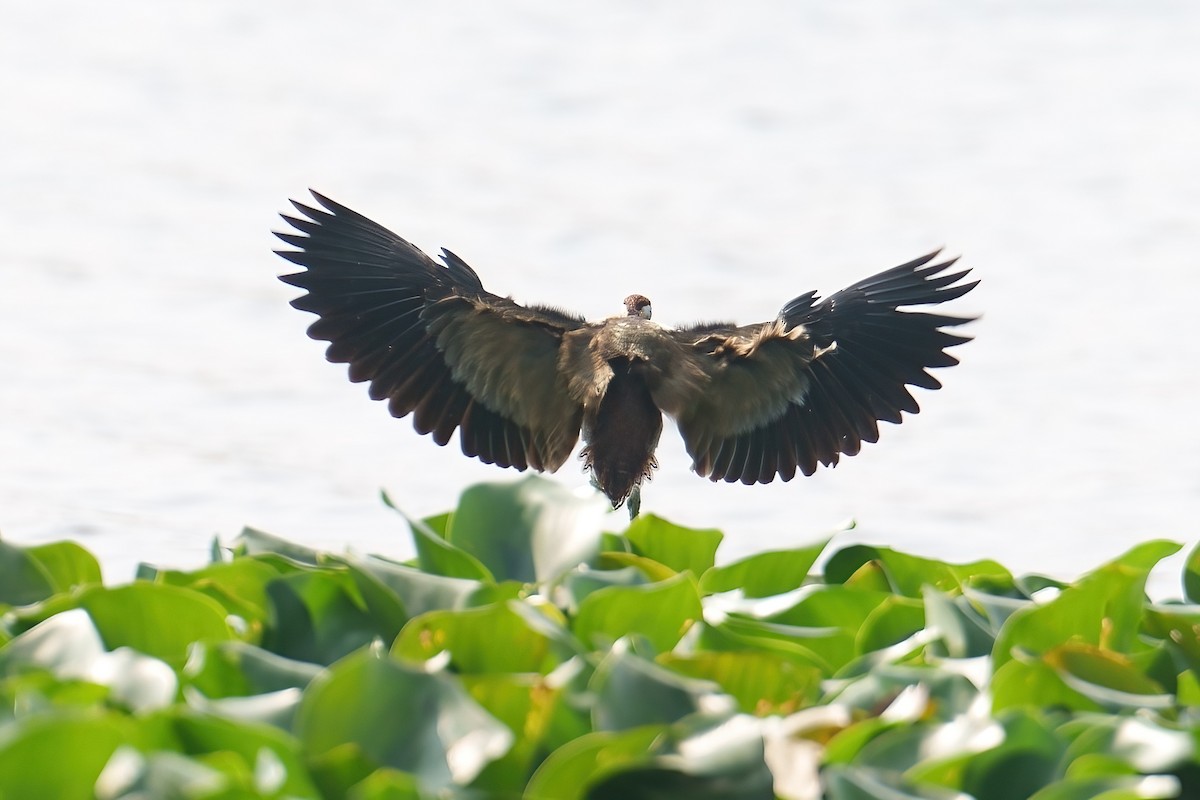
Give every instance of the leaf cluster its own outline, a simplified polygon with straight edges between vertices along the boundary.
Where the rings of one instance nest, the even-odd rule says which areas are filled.
[[[622,533],[604,532],[604,505],[539,478],[470,487],[454,512],[409,523],[417,555],[412,561],[319,552],[249,528],[227,547],[214,544],[212,563],[191,572],[143,566],[132,584],[104,585],[94,556],[72,541],[24,548],[0,541],[0,798],[501,798],[560,800],[612,798],[976,798],[980,800],[1200,797],[1200,549],[1184,565],[1184,602],[1152,604],[1144,592],[1149,571],[1180,545],[1151,540],[1068,584],[1038,575],[1016,577],[994,561],[953,564],[862,544],[831,549],[828,541],[758,554],[717,566],[720,531],[683,528],[653,516],[641,516]]]

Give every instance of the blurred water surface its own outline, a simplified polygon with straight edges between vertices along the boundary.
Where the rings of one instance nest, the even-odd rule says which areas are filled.
[[[940,393],[919,393],[923,411],[856,457],[810,479],[761,487],[713,485],[690,474],[680,439],[668,428],[643,508],[683,523],[724,528],[723,557],[810,541],[850,517],[860,524],[851,536],[946,558],[997,557],[1017,569],[1073,574],[1152,536],[1195,540],[1200,509],[1200,344],[1195,333],[1200,260],[1200,6],[1186,2],[648,3],[625,0],[583,7],[540,0],[501,3],[107,2],[49,1],[9,9],[0,44],[0,531],[19,543],[74,536],[102,557],[109,579],[128,579],[138,560],[198,566],[209,540],[249,524],[317,546],[408,555],[407,529],[376,498],[381,486],[413,514],[445,511],[467,483],[516,477],[434,445],[370,402],[303,332],[311,318],[286,306],[294,292],[273,278],[287,266],[270,253],[275,214],[311,186],[375,218],[430,251],[448,245],[474,266],[492,291],[605,317],[632,291],[651,296],[659,322],[769,319],[789,298],[813,288],[826,292],[944,244],[985,280],[957,309],[983,315]],[[585,483],[574,461],[558,473],[569,485]]]

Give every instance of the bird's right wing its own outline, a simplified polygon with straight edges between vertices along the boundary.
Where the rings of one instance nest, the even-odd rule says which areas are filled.
[[[548,308],[526,307],[487,292],[475,272],[457,256],[443,250],[443,267],[407,241],[357,213],[313,191],[320,208],[292,202],[303,217],[282,217],[300,233],[275,233],[282,241],[299,249],[275,252],[306,270],[280,277],[285,282],[308,291],[291,305],[320,316],[307,331],[312,338],[331,342],[325,354],[331,362],[348,363],[351,381],[370,381],[370,397],[389,400],[389,411],[398,418],[413,413],[415,429],[444,446],[458,427],[463,452],[489,463],[520,469],[556,470],[569,456],[579,435],[583,409],[569,395],[556,365],[563,334],[583,326],[583,319]]]
[[[820,301],[812,291],[787,303],[774,321],[750,326],[699,326],[672,332],[673,337],[688,348],[688,357],[661,380],[655,402],[676,419],[697,473],[715,480],[767,483],[777,475],[786,481],[797,473],[813,474],[818,464],[835,465],[841,455],[856,455],[862,443],[878,440],[878,421],[901,422],[901,412],[917,413],[920,408],[905,386],[941,387],[926,370],[958,363],[945,349],[969,340],[941,329],[970,322],[969,318],[899,310],[902,306],[935,305],[964,295],[978,282],[956,284],[968,271],[945,273],[955,261],[932,263],[936,252],[858,282]]]

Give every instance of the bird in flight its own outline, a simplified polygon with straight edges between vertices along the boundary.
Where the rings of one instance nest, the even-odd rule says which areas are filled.
[[[281,215],[296,232],[274,234],[293,249],[275,252],[305,270],[279,279],[308,292],[290,304],[319,317],[307,330],[310,337],[328,342],[327,360],[348,365],[351,382],[369,382],[369,394],[399,419],[412,413],[415,429],[445,446],[457,428],[463,454],[504,467],[555,472],[569,457],[582,432],[584,467],[615,509],[628,499],[631,517],[637,515],[641,484],[658,465],[655,456],[665,413],[675,421],[697,474],[712,480],[752,484],[812,474],[819,463],[830,467],[879,437],[878,421],[901,423],[903,412],[918,413],[919,407],[906,386],[940,389],[940,382],[925,370],[959,363],[946,349],[970,340],[948,330],[973,319],[899,308],[935,305],[963,296],[979,282],[960,282],[970,270],[949,271],[956,259],[936,261],[936,252],[866,278],[823,299],[810,291],[786,303],[774,320],[745,326],[723,323],[664,328],[651,320],[651,300],[636,293],[624,299],[625,313],[594,322],[549,306],[524,305],[488,292],[474,270],[445,248],[438,263],[406,240],[356,212],[313,191],[318,207],[292,201],[301,216]]]

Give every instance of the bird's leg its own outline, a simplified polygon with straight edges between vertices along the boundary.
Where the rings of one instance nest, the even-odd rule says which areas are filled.
[[[640,495],[640,485],[635,485],[632,490],[626,502],[628,508],[631,522],[639,515],[641,498]]]

